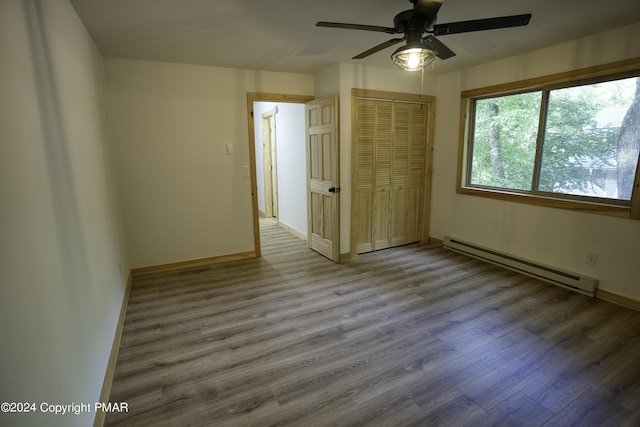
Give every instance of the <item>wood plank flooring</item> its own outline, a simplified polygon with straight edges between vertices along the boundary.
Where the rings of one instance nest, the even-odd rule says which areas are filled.
[[[132,287],[110,400],[129,403],[129,412],[107,414],[106,425],[201,426],[558,426],[640,426],[640,313],[556,287],[443,249],[412,245],[363,255],[338,265],[309,250],[304,242],[263,219],[262,257],[183,271],[136,278]]]

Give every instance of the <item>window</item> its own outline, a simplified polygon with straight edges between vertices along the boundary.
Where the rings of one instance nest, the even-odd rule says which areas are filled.
[[[465,123],[459,192],[537,204],[600,212],[640,219],[637,202],[632,197],[640,198],[640,194],[633,194],[634,185],[638,185],[637,169],[640,146],[640,68],[615,73],[598,70],[600,75],[590,76],[588,70],[572,73],[570,78],[562,75],[463,93]]]

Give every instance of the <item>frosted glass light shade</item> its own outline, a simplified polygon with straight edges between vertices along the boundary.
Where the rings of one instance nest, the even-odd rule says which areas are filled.
[[[435,59],[435,54],[432,50],[422,47],[415,47],[403,46],[395,51],[391,56],[394,63],[400,68],[407,71],[417,71],[431,64]]]

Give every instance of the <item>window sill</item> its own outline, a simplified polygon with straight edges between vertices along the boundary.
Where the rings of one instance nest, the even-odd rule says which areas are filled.
[[[460,194],[476,196],[538,206],[549,207],[582,212],[592,213],[623,218],[631,218],[632,207],[602,204],[593,202],[577,201],[540,196],[540,195],[511,192],[480,188],[462,187],[458,186],[457,193]]]

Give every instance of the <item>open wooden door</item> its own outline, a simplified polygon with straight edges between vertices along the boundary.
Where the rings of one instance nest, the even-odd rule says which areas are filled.
[[[313,101],[306,104],[307,135],[307,178],[308,200],[308,241],[311,248],[335,262],[339,262],[340,255],[339,232],[339,201],[340,197],[339,170],[338,111],[337,96]]]

